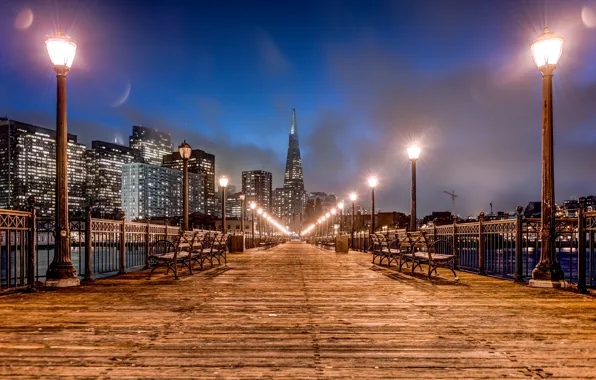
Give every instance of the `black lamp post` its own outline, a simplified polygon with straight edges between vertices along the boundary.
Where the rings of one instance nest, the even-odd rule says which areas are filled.
[[[355,230],[355,201],[357,198],[357,197],[356,193],[351,193],[350,195],[350,199],[352,202],[352,206],[351,225],[351,233],[352,245],[353,243],[354,236]]]
[[[45,285],[49,287],[61,287],[78,286],[80,283],[76,269],[72,263],[71,258],[70,235],[68,207],[67,130],[66,87],[66,78],[74,59],[77,45],[74,40],[65,34],[60,28],[56,33],[46,38],[45,43],[57,77],[56,150],[56,181],[55,224],[55,249],[53,261],[47,271]]]
[[[245,194],[243,193],[242,192],[239,196],[239,197],[241,204],[241,229],[243,236],[245,232]]]
[[[259,242],[261,242],[262,226],[262,219],[263,209],[261,208],[260,207],[257,211],[257,212],[259,216],[258,231],[259,229]]]
[[[222,194],[222,233],[225,234],[227,233],[226,209],[226,188],[228,184],[228,180],[225,176],[220,178],[219,182]]]
[[[407,152],[412,164],[411,175],[412,175],[411,186],[411,207],[410,214],[411,212],[410,221],[410,231],[416,231],[417,227],[417,223],[416,196],[416,164],[420,154],[420,148],[414,145],[408,148]]]
[[[548,28],[531,44],[531,50],[536,64],[542,75],[542,169],[541,230],[540,235],[542,244],[540,261],[532,272],[531,286],[544,287],[560,287],[564,279],[564,274],[557,260],[555,247],[556,231],[555,199],[554,188],[554,163],[553,140],[553,110],[552,81],[553,73],[562,54],[563,38],[551,32]]]
[[[251,202],[250,206],[251,210],[251,247],[254,248],[255,240],[254,221],[254,215],[256,207],[256,203],[255,202]]]
[[[375,177],[370,177],[368,181],[371,188],[371,234],[375,234],[375,198],[374,191],[377,184],[377,178]]]
[[[189,191],[188,168],[188,161],[192,153],[192,149],[190,145],[185,141],[178,147],[180,156],[183,161],[183,230],[188,232],[189,226],[189,205],[188,207],[189,199]]]

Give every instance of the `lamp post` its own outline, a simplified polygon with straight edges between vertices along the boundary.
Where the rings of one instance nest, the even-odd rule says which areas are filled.
[[[369,178],[368,182],[370,187],[371,187],[371,234],[375,234],[375,200],[374,191],[377,184],[377,178],[373,176]]]
[[[335,237],[335,228],[336,216],[337,212],[336,208],[333,208],[331,211],[332,217],[331,221],[332,227],[332,237]]]
[[[415,145],[407,148],[407,152],[412,164],[411,175],[412,175],[411,186],[411,207],[410,214],[411,212],[410,221],[410,231],[416,231],[417,227],[416,206],[416,164],[420,154],[420,147]]]
[[[344,204],[342,200],[338,205],[338,208],[340,212],[340,226],[339,233],[341,234],[343,230],[343,212]]]
[[[258,225],[259,233],[259,242],[261,241],[262,223],[262,219],[263,209],[261,208],[260,207],[257,211],[257,212],[259,216],[259,221]]]
[[[243,236],[245,233],[245,208],[244,204],[245,200],[245,194],[243,193],[242,192],[239,196],[239,197],[241,204],[241,229]]]
[[[189,226],[189,210],[188,208],[189,196],[188,165],[188,161],[192,153],[192,149],[190,145],[185,140],[178,148],[180,156],[183,161],[183,230],[188,232]]]
[[[226,216],[226,188],[228,184],[228,178],[224,176],[220,178],[219,182],[222,193],[222,232],[224,235],[227,231]]]
[[[553,112],[552,81],[553,73],[562,54],[563,38],[550,31],[547,27],[543,33],[532,43],[531,48],[534,60],[542,76],[542,178],[541,185],[542,189],[541,206],[541,230],[540,235],[542,243],[540,261],[532,272],[531,286],[537,286],[560,287],[564,278],[564,274],[556,258],[555,246],[556,228],[554,183],[553,125]]]
[[[264,235],[267,236],[268,234],[268,216],[267,212],[263,212],[262,218],[263,217],[265,222],[264,229]]]
[[[330,216],[331,216],[329,212],[325,214],[326,226],[325,232],[325,236],[326,238],[328,237],[329,227],[329,222]]]
[[[251,244],[252,248],[254,248],[255,237],[254,224],[254,213],[256,208],[256,204],[255,202],[251,202],[250,206],[251,210],[251,237],[252,235]]]
[[[352,202],[352,207],[351,226],[351,233],[352,245],[353,243],[354,236],[355,230],[355,201],[357,198],[357,197],[356,193],[351,193],[350,195],[350,199]]]
[[[67,149],[67,120],[66,97],[66,78],[74,59],[77,45],[74,40],[65,34],[60,28],[56,33],[46,38],[45,42],[57,79],[56,140],[56,180],[55,225],[55,251],[53,260],[45,275],[47,279],[45,285],[49,287],[63,287],[76,286],[80,284],[77,272],[71,260],[70,234],[68,208]]]

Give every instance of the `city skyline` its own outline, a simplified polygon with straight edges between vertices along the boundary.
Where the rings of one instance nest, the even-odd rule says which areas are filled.
[[[456,212],[467,215],[487,210],[491,201],[496,209],[509,210],[540,198],[540,159],[539,76],[527,47],[546,25],[566,38],[564,55],[555,75],[555,153],[557,202],[593,192],[594,184],[587,178],[594,156],[593,124],[596,117],[589,103],[596,88],[592,62],[594,25],[591,8],[581,1],[552,1],[504,2],[499,12],[486,2],[460,1],[462,13],[446,12],[455,2],[382,2],[375,8],[351,2],[317,7],[316,2],[306,2],[287,26],[280,22],[281,8],[272,5],[263,16],[225,31],[216,24],[225,14],[215,3],[187,4],[188,15],[161,2],[155,6],[173,21],[180,21],[180,29],[147,28],[151,13],[136,2],[113,6],[72,4],[57,10],[44,2],[31,1],[32,22],[22,22],[23,3],[11,1],[1,4],[0,9],[15,21],[4,25],[7,37],[0,77],[7,88],[0,98],[8,117],[53,129],[53,79],[41,40],[58,26],[57,20],[80,45],[69,82],[69,130],[88,145],[93,140],[115,140],[123,145],[131,125],[143,125],[171,133],[174,145],[186,139],[194,146],[219,156],[218,173],[238,179],[242,170],[262,169],[274,173],[274,186],[280,186],[284,158],[288,108],[295,106],[300,110],[305,182],[310,190],[332,191],[341,199],[353,190],[366,197],[366,174],[378,174],[377,204],[382,210],[408,210],[408,163],[404,149],[410,140],[418,140],[423,149],[419,164],[419,211],[450,210],[450,199],[441,192],[454,189],[459,196]],[[164,74],[148,57],[161,48],[174,57],[181,70]],[[129,50],[167,31],[180,41],[181,50],[170,51],[161,40],[130,55]],[[237,22],[245,11],[253,16],[265,8],[261,3],[248,10],[237,2],[228,20]],[[246,70],[222,64],[235,53],[247,61]],[[191,26],[190,19],[212,17],[203,30]],[[224,33],[208,42],[202,39],[210,29]],[[296,24],[310,21],[314,28],[306,32]],[[190,48],[189,41],[199,41],[198,48]],[[361,14],[354,26],[345,26]],[[221,44],[224,38],[231,38],[231,44]]]

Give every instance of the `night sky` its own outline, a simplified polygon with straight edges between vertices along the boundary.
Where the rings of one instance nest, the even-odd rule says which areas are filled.
[[[412,140],[423,147],[418,167],[418,215],[435,210],[450,210],[450,198],[441,191],[454,189],[458,196],[456,210],[463,215],[476,214],[493,203],[495,210],[511,211],[518,205],[540,199],[541,77],[531,57],[529,45],[547,25],[566,39],[563,54],[554,76],[556,201],[596,193],[596,2],[567,0],[555,1],[494,0],[340,1],[83,1],[44,1],[4,0],[0,2],[0,115],[54,129],[55,107],[55,79],[43,40],[60,26],[78,42],[77,54],[69,77],[68,98],[69,131],[88,145],[96,139],[127,144],[132,125],[144,125],[171,133],[175,147],[185,138],[192,146],[216,154],[217,175],[227,174],[239,189],[241,170],[261,169],[273,171],[275,187],[282,184],[292,107],[296,107],[307,191],[333,192],[343,198],[353,189],[368,201],[366,178],[370,172],[380,176],[376,202],[382,210],[409,211],[410,168],[405,149]]]

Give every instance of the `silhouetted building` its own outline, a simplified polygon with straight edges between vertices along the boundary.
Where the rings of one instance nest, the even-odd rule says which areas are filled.
[[[208,215],[219,215],[220,211],[216,206],[216,192],[215,169],[215,156],[200,149],[193,149],[190,157],[188,161],[188,167],[189,173],[199,174],[203,176],[204,184],[204,195],[205,204],[204,208],[201,212]],[[165,167],[181,170],[183,169],[183,161],[180,156],[179,152],[173,152],[163,156],[163,161],[161,164]]]
[[[143,161],[139,150],[107,142],[99,141],[93,141],[91,149],[87,151],[86,157],[87,161],[87,174],[86,195],[89,205],[97,212],[101,214],[113,212],[113,209],[122,209],[122,165],[130,163],[138,163]]]
[[[172,146],[170,134],[161,132],[154,129],[141,126],[133,126],[132,134],[129,138],[129,144],[130,148],[138,149],[143,157],[144,162],[155,165],[161,165],[163,160],[163,156],[172,153]]]
[[[56,182],[56,131],[0,117],[0,208],[23,209],[27,207],[26,200],[31,196],[35,196],[40,215],[51,215],[55,212]],[[84,208],[85,164],[85,144],[78,144],[76,135],[68,134],[67,139],[68,169],[68,189],[69,193],[68,204],[70,212],[80,211]]]

